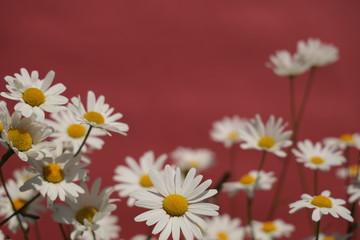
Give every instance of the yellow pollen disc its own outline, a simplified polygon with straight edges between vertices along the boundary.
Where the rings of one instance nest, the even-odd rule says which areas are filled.
[[[143,175],[140,179],[140,185],[143,187],[152,187],[153,185],[153,184],[149,176],[150,175],[145,174],[147,175]]]
[[[340,140],[343,142],[348,143],[352,143],[354,142],[354,138],[352,134],[344,134],[340,136]]]
[[[86,219],[90,222],[92,222],[94,215],[99,211],[96,208],[92,207],[85,207],[83,208],[77,212],[76,216],[76,220],[82,224],[84,224],[84,219]]]
[[[228,240],[229,238],[227,233],[222,231],[219,231],[217,234],[217,236],[218,240]]]
[[[34,107],[34,106],[38,106],[44,103],[45,101],[45,96],[43,92],[40,89],[36,88],[27,88],[23,93],[23,100],[28,104]]]
[[[244,175],[240,178],[239,182],[240,180],[240,183],[247,185],[253,184],[256,180],[257,179],[252,176],[247,174],[245,175]]]
[[[80,138],[84,136],[85,136],[86,132],[86,127],[82,125],[78,124],[71,124],[67,129],[68,135],[73,138]]]
[[[43,175],[45,180],[52,183],[56,183],[61,182],[64,178],[64,174],[63,169],[58,165],[53,163],[43,167]]]
[[[12,143],[14,147],[20,151],[25,151],[29,150],[32,146],[32,137],[29,132],[24,129],[20,128],[13,128],[7,131],[9,139]]]
[[[24,206],[27,202],[27,201],[21,198],[16,198],[18,199],[13,200],[13,204],[15,208],[15,210],[18,210]]]
[[[336,238],[332,236],[326,236],[321,239],[323,240],[336,240]]]
[[[171,216],[182,216],[188,209],[188,202],[182,195],[176,194],[172,194],[168,196],[163,200],[163,209]]]
[[[1,134],[3,130],[3,126],[1,122],[0,123],[0,134]]]
[[[310,160],[313,164],[320,165],[324,163],[324,159],[320,157],[312,157]]]
[[[332,207],[332,203],[330,199],[327,197],[321,195],[317,195],[319,196],[316,196],[312,199],[311,204],[318,207],[323,208],[330,208]]]
[[[348,172],[351,177],[355,177],[357,175],[358,171],[358,166],[356,165],[351,165],[350,167],[349,165]]]
[[[190,168],[199,168],[200,166],[200,165],[199,161],[195,160],[192,160],[188,162],[189,169]]]
[[[265,136],[261,138],[260,138],[258,142],[258,146],[264,148],[268,149],[272,148],[275,144],[276,143],[274,139],[271,137]]]
[[[103,124],[105,123],[105,119],[104,118],[100,113],[96,112],[88,112],[86,113],[85,113],[83,117],[87,120],[91,122],[93,122],[97,124]]]
[[[266,221],[268,222],[264,222],[262,227],[262,231],[269,233],[275,231],[276,229],[276,225],[271,221]]]
[[[239,134],[238,133],[233,131],[234,132],[230,132],[227,137],[229,139],[234,141],[239,139]]]

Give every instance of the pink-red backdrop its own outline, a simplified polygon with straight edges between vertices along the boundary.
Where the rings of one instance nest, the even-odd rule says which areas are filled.
[[[220,0],[144,1],[136,0],[80,1],[1,1],[0,9],[0,76],[12,75],[24,67],[30,70],[39,70],[42,77],[50,70],[56,71],[55,83],[63,83],[68,87],[64,95],[71,97],[80,94],[84,99],[87,90],[94,90],[97,95],[104,94],[108,103],[124,115],[123,121],[130,125],[129,135],[125,137],[116,134],[105,138],[106,144],[103,149],[92,154],[91,178],[103,177],[104,185],[113,185],[114,167],[124,163],[124,157],[129,155],[137,158],[147,150],[154,150],[157,155],[170,152],[178,146],[210,148],[217,154],[217,165],[203,174],[217,182],[227,166],[228,152],[221,144],[212,142],[209,137],[209,130],[213,122],[227,115],[237,114],[248,118],[260,113],[265,119],[271,114],[288,119],[288,81],[274,75],[265,65],[269,55],[280,49],[295,51],[297,40],[313,37],[335,44],[340,49],[340,61],[318,71],[312,94],[300,135],[300,139],[320,140],[324,137],[359,131],[360,115],[358,105],[360,99],[359,86],[360,21],[359,17],[360,1],[242,1]],[[115,213],[119,217],[122,228],[121,236],[127,240],[136,233],[146,233],[145,223],[136,223],[132,220],[143,209],[126,207],[125,201],[121,201]],[[297,226],[293,239],[299,239],[312,233],[306,223],[304,210],[289,216],[287,203],[277,211],[277,216]],[[292,164],[285,184],[284,199],[288,203],[299,199],[301,192],[295,165]],[[237,169],[239,175],[256,168],[259,163],[260,153],[255,151],[239,151]],[[320,174],[320,189],[330,189],[336,197],[345,197],[341,181],[334,177],[334,171]],[[264,220],[273,192],[261,192],[254,204],[254,219]],[[58,227],[47,215],[43,215],[40,223],[42,239],[61,239]],[[327,216],[327,232],[345,230],[345,220],[334,221]],[[4,168],[7,177],[11,177],[13,169],[24,164],[14,156]],[[277,175],[281,165],[277,158],[270,156],[265,164],[265,169],[275,171]],[[245,209],[244,193],[239,193],[238,214],[244,223]],[[296,81],[299,97],[304,87],[306,74]],[[221,212],[229,212],[229,207],[223,203]],[[229,199],[222,193],[220,198],[227,204]],[[312,179],[312,173],[306,169],[307,178]],[[1,91],[5,91],[5,80],[0,85]]]

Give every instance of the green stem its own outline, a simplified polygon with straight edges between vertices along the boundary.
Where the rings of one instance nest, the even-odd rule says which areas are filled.
[[[63,238],[65,240],[67,240],[67,238],[63,225],[60,223],[58,224]]]
[[[13,153],[14,155],[14,153],[13,149],[9,147],[7,151],[2,157],[0,163],[0,169],[12,155]]]
[[[92,232],[93,240],[96,240],[96,235],[94,231],[92,229]]]
[[[314,172],[314,195],[317,195],[318,193],[318,169],[315,169]]]
[[[75,158],[79,153],[80,153],[83,146],[85,145],[86,141],[89,136],[92,129],[92,126],[90,126],[83,141],[78,150],[74,155]]]
[[[320,220],[316,223],[315,234],[315,240],[319,240],[320,226]]]
[[[260,172],[262,169],[265,162],[266,157],[267,153],[268,152],[264,150],[263,149],[262,154],[259,166],[257,170],[257,175],[255,180],[254,187],[252,195],[252,197],[254,197],[256,189],[257,189],[257,186],[260,179]]]
[[[254,233],[252,225],[252,209],[253,197],[249,194],[247,194],[247,224],[250,228],[250,235],[253,240],[254,238]]]

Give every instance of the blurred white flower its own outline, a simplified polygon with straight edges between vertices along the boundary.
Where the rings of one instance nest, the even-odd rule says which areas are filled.
[[[279,76],[288,77],[294,77],[299,75],[303,73],[308,70],[310,66],[299,59],[299,57],[297,54],[291,55],[291,53],[285,50],[280,50],[275,53],[275,55],[271,55],[270,57],[270,61],[266,65],[273,70],[275,74]]]
[[[335,137],[324,138],[324,142],[327,146],[328,145],[335,147],[335,148],[344,149],[348,147],[354,147],[360,150],[360,135],[359,133],[349,134],[351,133],[346,133],[337,138]]]
[[[349,199],[347,200],[351,203],[352,203],[359,200],[360,198],[360,186],[359,186],[355,184],[356,185],[351,185],[347,187],[347,194],[349,195]]]
[[[121,230],[121,228],[118,224],[118,217],[114,215],[108,215],[103,218],[96,223],[100,226],[98,231],[97,232],[96,240],[109,240],[113,239],[115,240],[119,240],[119,233]],[[94,238],[91,232],[87,231],[85,232],[84,232],[80,239],[83,240],[93,240]]]
[[[347,168],[341,168],[337,169],[336,174],[339,178],[345,179],[349,177],[355,179],[358,174],[358,165],[356,164],[352,164],[354,165],[351,165]]]
[[[295,227],[291,224],[285,223],[283,220],[279,219],[274,219],[276,220],[263,222],[257,221],[252,221],[253,230],[254,230],[255,239],[258,240],[271,240],[285,237],[289,238],[291,234],[295,229]]]
[[[187,172],[189,169],[194,168],[199,172],[207,169],[214,164],[214,153],[211,151],[207,149],[196,149],[181,147],[177,147],[171,154],[172,157],[175,161],[176,166],[180,167],[180,168],[183,172]]]
[[[239,218],[233,218],[232,220],[228,214],[223,214],[225,215],[220,215],[206,220],[208,227],[204,232],[204,240],[213,240],[217,239],[222,240],[226,239],[227,240],[240,240],[244,239],[245,234],[244,230],[240,225],[241,222]]]

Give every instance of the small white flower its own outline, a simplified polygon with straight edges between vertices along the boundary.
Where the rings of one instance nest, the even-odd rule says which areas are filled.
[[[118,217],[114,215],[109,215],[107,216],[106,216],[102,219],[98,221],[99,229],[97,232],[97,238],[95,239],[102,240],[109,240],[113,239],[118,240],[119,238],[119,233],[121,229],[121,228],[118,224]],[[93,240],[94,238],[91,232],[87,231],[81,236],[80,240]]]
[[[291,234],[295,229],[293,225],[285,223],[285,222],[280,219],[276,219],[272,221],[261,222],[257,221],[253,221],[252,224],[254,231],[255,239],[260,240],[269,240],[276,239],[284,237],[289,238]]]
[[[37,71],[32,71],[31,76],[25,68],[21,68],[21,74],[15,74],[15,77],[8,76],[4,77],[8,84],[6,87],[11,93],[3,92],[0,95],[6,98],[19,101],[15,106],[15,110],[20,112],[24,117],[28,117],[35,115],[37,121],[44,121],[45,117],[44,111],[49,112],[55,112],[64,109],[63,105],[67,103],[68,99],[60,94],[64,92],[66,88],[63,84],[59,83],[51,87],[50,86],[52,83],[55,75],[55,71],[50,71],[43,80],[39,80],[39,75]]]
[[[303,199],[290,204],[289,207],[291,208],[289,212],[291,214],[302,208],[307,208],[314,209],[312,213],[312,221],[318,222],[321,218],[324,213],[325,215],[330,214],[334,217],[337,218],[341,217],[351,222],[354,220],[349,210],[341,205],[347,203],[341,199],[330,198],[330,191],[327,190],[316,196],[311,196],[307,194],[302,194],[301,197]]]
[[[241,140],[240,132],[244,127],[247,120],[239,118],[238,116],[233,116],[232,118],[228,117],[224,117],[224,118],[213,123],[213,127],[210,132],[211,139],[214,141],[218,142],[222,142],[226,148],[230,148],[231,147],[235,144],[240,142]]]
[[[229,215],[227,214],[223,214],[225,215],[220,215],[207,220],[206,222],[208,226],[208,227],[204,232],[204,240],[240,240],[244,239],[245,234],[244,230],[240,225],[241,222],[239,218],[237,218],[231,219]]]
[[[322,42],[318,39],[309,38],[307,41],[299,41],[297,45],[297,53],[300,59],[309,65],[313,67],[321,67],[337,61],[339,58],[338,54],[338,50],[335,46],[331,44],[327,44]]]
[[[298,55],[297,54],[291,55],[291,53],[285,50],[280,50],[275,53],[275,55],[271,55],[270,58],[270,62],[266,64],[270,68],[279,76],[288,77],[294,77],[303,73],[309,69],[309,65],[300,60]]]
[[[283,124],[282,118],[280,118],[275,121],[275,116],[271,115],[266,124],[263,123],[261,117],[257,114],[254,119],[250,120],[250,122],[246,125],[244,130],[240,133],[244,142],[240,145],[242,149],[254,149],[258,150],[271,152],[280,157],[286,157],[286,153],[282,149],[291,146],[292,142],[290,139],[292,131],[286,131],[284,130],[287,124]]]
[[[190,169],[195,167],[197,171],[202,171],[207,169],[214,164],[214,153],[211,151],[207,149],[196,149],[181,147],[177,147],[171,154],[172,158],[175,160],[175,164],[184,172],[186,172]]]
[[[100,95],[97,100],[93,91],[88,91],[87,100],[87,107],[86,110],[79,97],[74,97],[70,100],[73,102],[69,104],[69,109],[74,112],[76,119],[82,123],[89,125],[96,128],[102,129],[110,135],[109,131],[113,131],[119,133],[123,135],[127,135],[126,133],[129,129],[128,125],[121,122],[117,122],[117,120],[121,119],[123,115],[121,113],[117,113],[113,114],[114,108],[110,108],[109,104],[105,104],[105,97],[102,95]]]
[[[351,133],[346,133],[337,138],[333,137],[327,138],[324,139],[325,144],[328,145],[335,147],[335,148],[344,149],[348,147],[354,147],[360,150],[360,135],[359,133],[349,134]]]
[[[354,165],[351,165],[347,168],[341,168],[337,169],[336,174],[339,178],[346,179],[348,177],[353,179],[357,177],[358,173],[358,165],[356,164],[352,164]]]
[[[205,190],[211,185],[212,181],[208,180],[199,185],[202,179],[202,174],[195,177],[196,171],[194,168],[190,169],[184,180],[182,179],[182,175],[179,167],[175,170],[166,164],[164,176],[154,169],[150,171],[150,178],[157,192],[141,189],[130,194],[136,199],[135,206],[151,209],[139,215],[135,219],[136,222],[146,221],[147,226],[155,225],[151,234],[157,234],[161,232],[159,240],[167,240],[171,233],[173,240],[179,240],[181,231],[186,240],[192,240],[194,236],[198,239],[202,239],[202,234],[201,229],[204,230],[208,227],[206,223],[199,215],[212,216],[217,216],[219,207],[217,205],[209,203],[201,203],[201,201],[213,196],[218,192],[215,189]]]
[[[132,192],[139,189],[145,189],[152,190],[154,189],[153,184],[149,176],[150,169],[162,170],[165,161],[168,155],[164,154],[160,155],[156,160],[153,151],[148,151],[140,157],[139,164],[131,157],[126,157],[125,160],[129,167],[125,166],[118,166],[115,170],[115,175],[113,178],[114,181],[121,182],[114,186],[115,190],[119,191],[119,197],[129,197],[127,202],[128,206],[133,206],[136,200],[128,195]]]
[[[324,171],[328,171],[332,166],[338,166],[342,164],[346,160],[341,151],[337,151],[329,145],[322,146],[321,142],[317,142],[314,144],[309,140],[305,140],[301,142],[298,142],[297,146],[299,150],[295,149],[291,150],[296,157],[296,160],[301,163],[304,163],[306,167],[316,170],[317,169]]]
[[[349,196],[348,202],[352,203],[359,200],[360,198],[360,187],[357,185],[351,185],[347,187],[347,193]]]
[[[25,182],[35,176],[35,174],[26,170],[25,168],[21,169],[14,170],[13,175],[18,186],[22,186]]]

